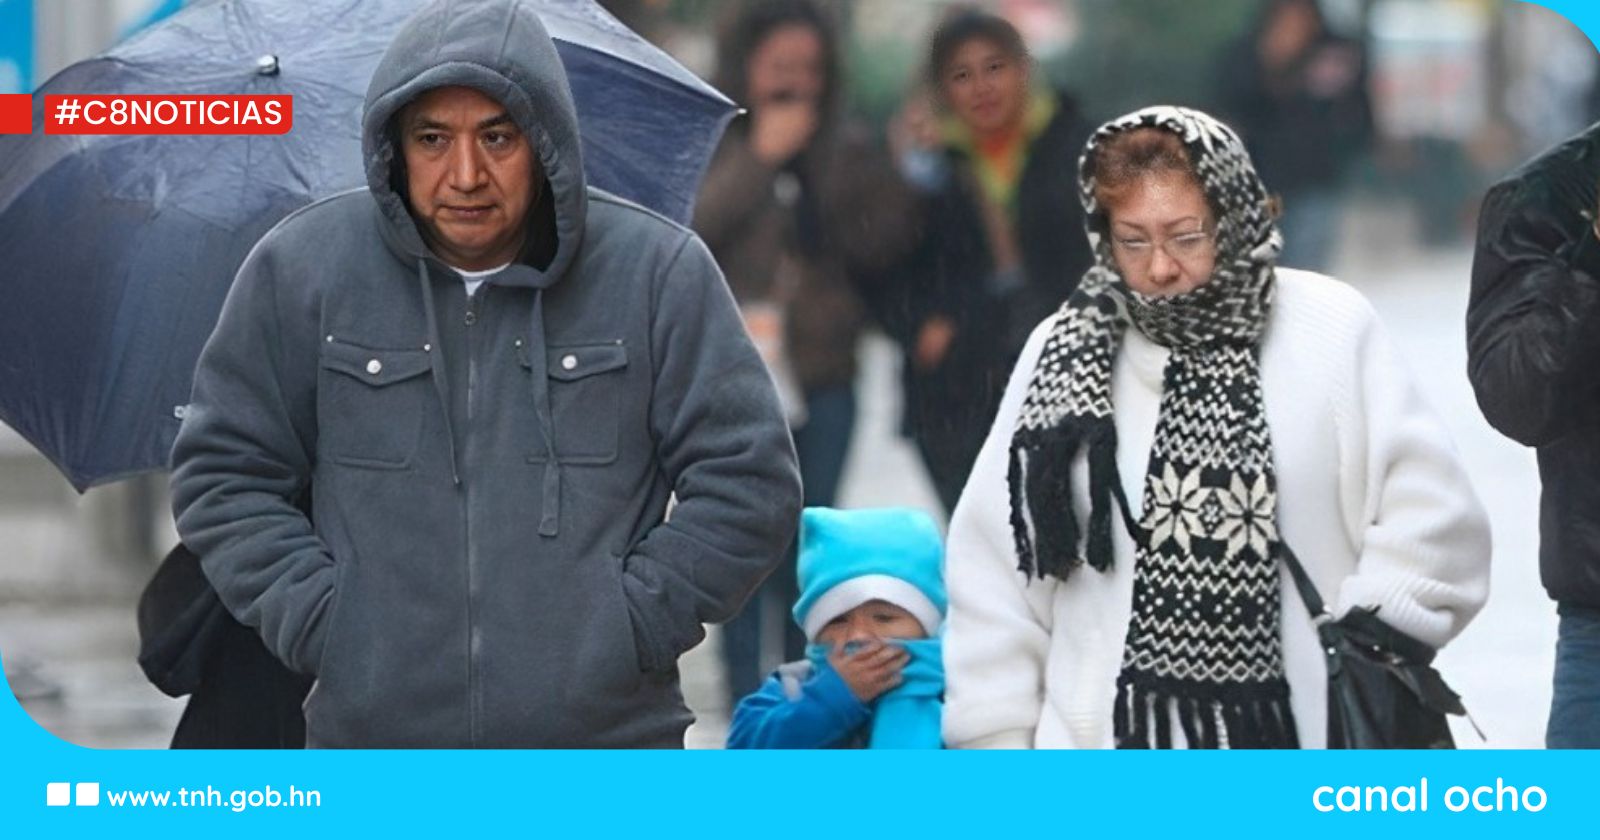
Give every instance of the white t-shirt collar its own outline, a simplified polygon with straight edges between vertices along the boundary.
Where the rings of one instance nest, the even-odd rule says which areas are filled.
[[[469,271],[453,266],[449,266],[461,276],[466,288],[466,294],[470,297],[485,280],[509,267],[512,263],[508,262],[500,266],[482,271]]]

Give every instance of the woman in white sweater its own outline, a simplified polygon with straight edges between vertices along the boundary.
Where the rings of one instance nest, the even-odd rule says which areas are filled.
[[[1320,747],[1326,743],[1326,669],[1314,625],[1280,562],[1280,545],[1292,547],[1335,613],[1366,606],[1395,628],[1437,649],[1460,632],[1488,596],[1488,523],[1441,425],[1423,402],[1368,303],[1350,287],[1324,276],[1274,267],[1281,244],[1265,191],[1234,132],[1202,113],[1166,106],[1135,112],[1096,131],[1083,158],[1080,185],[1097,262],[1062,308],[1034,331],[1010,380],[993,428],[950,522],[944,737],[950,747]]]

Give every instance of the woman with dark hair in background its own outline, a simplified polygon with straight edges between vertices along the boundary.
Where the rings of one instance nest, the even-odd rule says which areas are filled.
[[[1374,130],[1364,54],[1358,43],[1331,32],[1317,0],[1267,0],[1253,29],[1226,57],[1222,73],[1224,108],[1246,143],[1264,179],[1275,187],[1282,202],[1283,264],[1309,270],[1328,271],[1338,242],[1341,207],[1340,189],[1349,164],[1367,148]]]
[[[1072,190],[1077,156],[1087,132],[1071,101],[1040,84],[1020,33],[1005,19],[977,10],[958,10],[945,19],[933,34],[926,71],[930,88],[946,115],[940,128],[939,167],[906,168],[924,192],[925,243],[906,268],[897,315],[905,320],[898,331],[905,347],[905,426],[915,441],[946,510],[953,508],[990,424],[1007,375],[1030,329],[1066,297],[1091,259],[1083,239],[1061,233],[1080,225],[1081,212]]]
[[[750,113],[730,127],[704,181],[693,224],[714,254],[784,397],[795,439],[807,506],[830,506],[834,503],[856,419],[857,344],[866,321],[865,297],[911,244],[913,215],[909,197],[885,155],[860,128],[845,123],[840,112],[840,76],[833,23],[812,0],[766,0],[744,4],[720,46],[718,86]],[[723,634],[730,696],[736,699],[756,689],[767,666],[804,657],[805,635],[786,616],[797,595],[793,560],[774,574]],[[785,627],[782,654],[763,650],[762,626],[770,613]]]

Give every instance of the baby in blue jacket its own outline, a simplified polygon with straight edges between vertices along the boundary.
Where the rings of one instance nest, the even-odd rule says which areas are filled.
[[[840,510],[808,507],[802,514],[798,570],[801,595],[792,614],[811,642],[806,660],[783,665],[754,693],[741,700],[734,712],[727,741],[728,748],[940,748],[943,674],[939,633],[948,603],[942,576],[942,541],[936,525],[928,515],[909,509]]]

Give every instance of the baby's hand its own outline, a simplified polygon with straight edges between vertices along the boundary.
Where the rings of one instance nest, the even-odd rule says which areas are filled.
[[[887,644],[880,640],[874,640],[866,643],[852,653],[846,654],[843,645],[836,646],[829,654],[828,660],[850,688],[853,694],[863,703],[870,703],[884,693],[900,685],[902,681],[901,671],[909,661],[911,655],[903,647]]]

